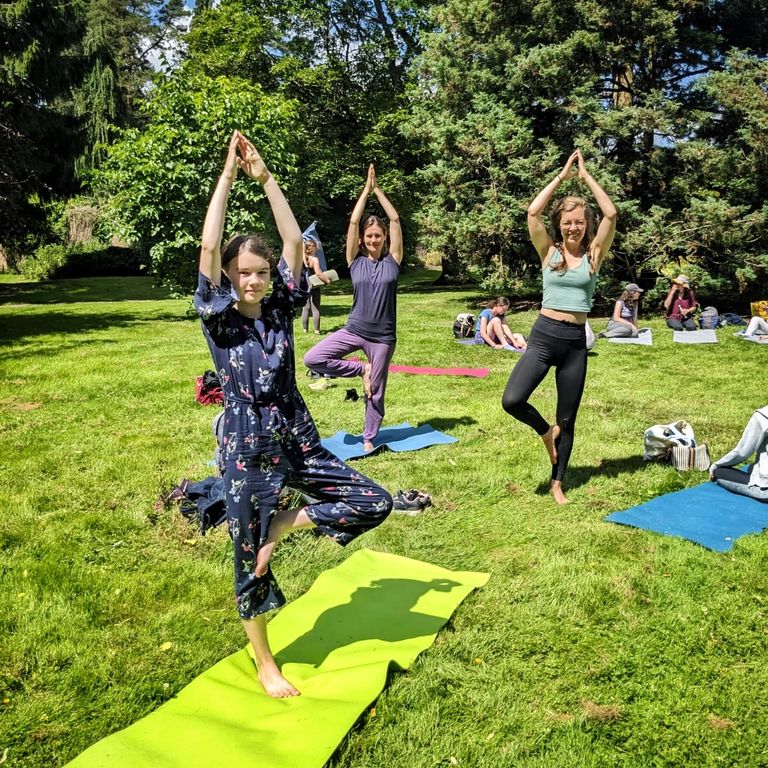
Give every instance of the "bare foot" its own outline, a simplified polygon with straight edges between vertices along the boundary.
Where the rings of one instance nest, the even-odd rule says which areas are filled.
[[[558,504],[564,504],[569,503],[562,489],[562,485],[560,481],[551,481],[550,487],[551,493],[553,497]]]
[[[364,392],[366,397],[370,398],[372,393],[371,374],[371,365],[369,362],[365,362],[364,371],[362,376]]]
[[[364,440],[363,445],[364,451],[367,453],[373,451],[375,447],[373,443],[372,442],[368,440]]]
[[[560,434],[560,427],[556,424],[551,426],[547,432],[541,436],[549,456],[551,464],[557,464],[557,451],[555,443]]]
[[[273,698],[284,698],[302,695],[287,679],[285,679],[275,664],[265,664],[258,672],[258,678],[266,693]]]

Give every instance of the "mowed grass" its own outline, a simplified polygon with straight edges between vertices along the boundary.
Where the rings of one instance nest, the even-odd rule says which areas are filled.
[[[435,290],[432,272],[405,273],[398,299],[399,340],[395,364],[489,367],[487,379],[390,375],[385,424],[427,422],[459,438],[458,443],[406,454],[380,453],[355,464],[391,491],[416,487],[432,493],[434,506],[418,517],[395,516],[348,548],[369,547],[456,568],[491,572],[489,584],[465,600],[429,650],[406,672],[392,670],[386,689],[345,739],[330,764],[336,768],[396,766],[768,766],[768,534],[741,538],[729,554],[716,554],[692,543],[603,522],[604,515],[704,480],[706,475],[642,462],[642,432],[651,424],[686,418],[717,457],[734,446],[753,408],[765,405],[768,349],[733,338],[730,329],[718,331],[719,345],[674,346],[661,318],[650,319],[655,338],[653,348],[600,343],[592,356],[566,488],[571,504],[558,508],[546,493],[549,467],[540,439],[502,412],[499,400],[516,355],[454,344],[450,328],[457,312],[476,307],[477,291]],[[174,509],[155,510],[154,501],[182,477],[201,478],[210,473],[213,409],[194,402],[194,380],[211,362],[188,299],[170,299],[143,278],[0,284],[0,481],[0,760],[11,766],[61,766],[95,741],[149,713],[205,669],[246,643],[233,606],[230,543],[223,529],[202,538]],[[280,545],[274,569],[289,599],[298,598],[322,571],[343,561],[349,551],[303,532]],[[363,405],[344,401],[345,390],[361,382],[337,380],[329,391],[312,392],[299,363],[299,384],[322,433],[362,430]],[[342,326],[350,306],[349,283],[341,283],[323,297],[323,330]],[[532,399],[546,417],[553,418],[555,392],[551,373]],[[527,334],[536,314],[513,314],[512,327]],[[317,339],[297,331],[297,359]]]

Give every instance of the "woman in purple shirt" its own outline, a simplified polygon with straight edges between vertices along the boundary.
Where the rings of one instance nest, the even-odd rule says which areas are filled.
[[[681,330],[692,331],[697,329],[697,325],[693,315],[698,305],[688,277],[682,274],[673,280],[673,284],[670,288],[664,302],[664,307],[667,312],[667,325],[674,330],[681,331]]]
[[[396,342],[396,289],[403,253],[402,232],[397,211],[378,186],[374,166],[370,165],[366,183],[351,215],[347,233],[346,254],[353,285],[353,305],[346,326],[332,334],[306,353],[304,363],[315,372],[343,378],[362,376],[366,399],[365,422],[363,435],[364,449],[370,452],[384,417],[384,398],[390,361],[394,353]],[[371,215],[360,225],[366,202],[371,192],[375,195],[389,219],[389,250],[385,250],[387,229],[381,218]],[[347,355],[362,350],[369,362],[345,359]]]

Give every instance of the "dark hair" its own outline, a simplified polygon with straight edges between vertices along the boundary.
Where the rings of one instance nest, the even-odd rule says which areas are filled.
[[[553,232],[555,241],[559,243],[558,238],[560,230],[560,222],[563,214],[571,211],[578,207],[584,207],[586,227],[583,243],[584,252],[588,251],[596,230],[596,215],[586,199],[575,196],[567,196],[557,201],[550,214],[550,222]],[[554,271],[567,271],[567,265],[564,254],[562,260],[556,264],[548,267]]]
[[[222,250],[221,261],[222,268],[244,251],[250,252],[263,258],[268,261],[271,267],[275,266],[275,261],[271,250],[265,241],[259,235],[235,235],[226,242]]]
[[[361,239],[368,228],[375,225],[381,228],[385,235],[385,240],[388,235],[388,229],[383,220],[379,217],[375,215],[370,215],[360,224],[359,231],[359,235]]]
[[[486,305],[488,309],[492,309],[495,307],[500,305],[508,307],[509,305],[509,300],[505,297],[499,296],[488,301]]]

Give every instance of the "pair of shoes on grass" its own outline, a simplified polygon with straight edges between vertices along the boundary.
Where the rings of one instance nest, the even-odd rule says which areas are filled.
[[[408,491],[399,490],[393,497],[393,511],[399,512],[414,516],[422,512],[424,509],[432,504],[432,500],[429,494],[421,492],[416,489],[412,489]]]

